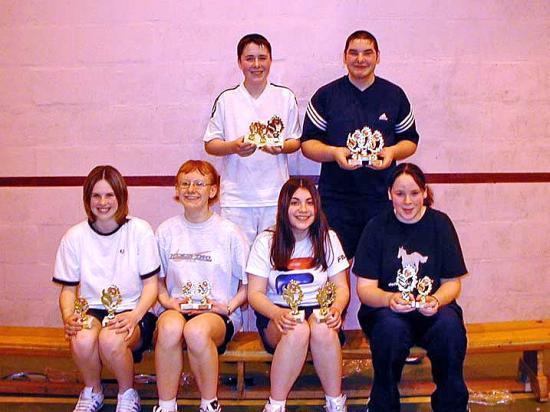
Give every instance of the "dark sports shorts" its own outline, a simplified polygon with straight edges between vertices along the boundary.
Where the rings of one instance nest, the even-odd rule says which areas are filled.
[[[218,354],[222,354],[226,351],[227,345],[233,337],[234,333],[234,326],[232,321],[229,317],[217,313],[209,312],[214,314],[222,318],[226,328],[224,340],[221,345],[217,347]],[[202,315],[203,314],[195,314],[191,315],[187,314],[184,314],[180,312],[180,313],[184,318],[187,321],[195,317]]]
[[[140,340],[136,348],[132,352],[134,362],[141,362],[143,356],[143,352],[152,348],[152,343],[153,333],[155,329],[157,318],[153,313],[147,312],[138,324],[140,331]],[[97,319],[101,323],[108,313],[107,310],[99,309],[89,309],[87,313]],[[126,310],[118,313],[128,312]]]
[[[258,332],[260,336],[265,349],[268,353],[272,354],[275,352],[275,348],[270,345],[267,340],[266,334],[266,330],[269,323],[270,319],[256,311],[254,311],[256,316],[256,325]],[[305,310],[305,320],[307,321],[312,314],[314,309],[318,309],[320,307],[317,305],[313,306],[299,307],[299,310]],[[345,336],[341,327],[338,332],[338,337],[341,345],[345,344]],[[280,305],[276,305],[280,307],[286,308],[287,307]]]

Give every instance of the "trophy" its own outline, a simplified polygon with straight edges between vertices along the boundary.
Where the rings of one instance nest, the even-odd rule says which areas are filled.
[[[212,308],[212,304],[208,302],[208,296],[210,296],[212,288],[211,284],[208,280],[204,280],[197,283],[194,283],[190,281],[185,282],[182,288],[182,293],[184,302],[180,304],[180,310],[209,310]]]
[[[376,130],[373,132],[369,127],[365,126],[360,130],[358,129],[353,132],[348,134],[347,142],[346,144],[351,153],[351,158],[347,160],[349,165],[369,165],[378,164],[382,161],[378,157],[384,146],[384,140],[380,131]]]
[[[262,147],[267,145],[267,126],[260,122],[252,122],[249,127],[249,134],[244,137],[244,143],[250,143],[254,144],[258,147]]]
[[[392,283],[389,283],[389,286],[397,286],[398,290],[401,292],[403,300],[407,301],[412,307],[416,307],[415,302],[411,297],[411,295],[415,288],[417,284],[417,275],[418,269],[413,265],[407,265],[402,269],[398,270],[397,275],[396,281]]]
[[[103,327],[107,326],[115,317],[115,313],[117,308],[122,301],[121,294],[119,289],[116,285],[112,285],[105,289],[102,290],[101,302],[104,305],[109,314],[103,319],[102,324]]]
[[[244,138],[244,142],[254,144],[258,147],[271,146],[283,147],[284,142],[281,136],[282,132],[284,129],[284,125],[281,118],[277,116],[273,116],[266,124],[257,121],[250,124],[249,128],[249,132]]]
[[[281,147],[285,144],[281,136],[282,132],[284,129],[284,125],[281,118],[277,116],[273,116],[267,123],[268,139],[268,146],[276,146]]]
[[[291,280],[287,285],[283,287],[283,297],[289,306],[291,310],[291,314],[298,323],[303,323],[305,316],[304,310],[298,310],[298,308],[303,299],[303,292],[299,284],[296,280]]]
[[[85,329],[91,329],[92,325],[92,318],[86,314],[89,308],[88,301],[82,297],[76,297],[74,303],[74,313],[79,316],[79,321]]]
[[[422,277],[418,282],[416,287],[421,300],[415,302],[415,307],[420,308],[424,306],[426,302],[426,298],[430,293],[432,289],[433,285],[433,280],[427,276]]]
[[[327,281],[323,287],[319,288],[316,298],[320,306],[320,309],[314,309],[313,313],[316,318],[317,323],[325,323],[330,307],[335,300],[336,296],[336,287],[333,282]]]

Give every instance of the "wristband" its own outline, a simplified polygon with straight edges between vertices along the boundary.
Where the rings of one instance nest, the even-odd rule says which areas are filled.
[[[432,299],[433,298],[437,301],[437,305],[438,307],[440,306],[440,302],[438,298],[434,295],[432,295]]]

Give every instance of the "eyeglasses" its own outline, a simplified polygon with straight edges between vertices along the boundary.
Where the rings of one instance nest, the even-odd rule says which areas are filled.
[[[195,180],[193,181],[183,181],[178,184],[178,187],[182,189],[188,189],[192,186],[193,186],[200,189],[204,188],[210,185],[212,185],[212,183],[208,183],[200,180]]]

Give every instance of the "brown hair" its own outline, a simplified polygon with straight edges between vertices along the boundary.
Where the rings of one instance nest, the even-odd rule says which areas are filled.
[[[397,178],[403,174],[406,174],[412,177],[415,182],[420,188],[422,191],[426,191],[427,194],[424,200],[423,204],[428,207],[433,205],[434,201],[433,193],[431,189],[427,184],[425,175],[421,169],[416,165],[412,163],[401,163],[394,169],[393,173],[389,176],[388,183],[388,188],[390,191]]]
[[[189,160],[181,165],[175,177],[175,182],[176,188],[178,185],[178,179],[180,174],[185,174],[197,171],[204,176],[211,179],[210,184],[216,186],[217,188],[216,194],[213,198],[209,198],[208,203],[210,207],[213,204],[217,201],[219,197],[220,181],[220,177],[217,171],[214,166],[210,163],[206,161],[202,160]],[[177,196],[174,199],[179,200]]]
[[[86,213],[90,222],[95,222],[96,218],[91,209],[90,203],[93,190],[96,183],[104,179],[112,188],[118,203],[118,208],[114,216],[115,221],[120,225],[124,222],[128,214],[128,193],[127,186],[122,176],[118,170],[112,166],[108,165],[101,165],[93,168],[86,178],[83,187],[83,202]]]
[[[309,228],[309,236],[312,244],[313,252],[313,259],[314,267],[322,267],[324,271],[328,268],[325,247],[330,244],[328,236],[329,227],[325,216],[321,209],[320,196],[313,182],[307,179],[301,178],[290,178],[282,187],[279,195],[276,222],[270,254],[271,262],[273,266],[276,270],[287,270],[288,265],[295,247],[296,242],[288,216],[288,212],[292,197],[299,188],[303,188],[311,194],[314,206],[314,221]]]
[[[345,44],[344,54],[346,54],[350,43],[354,40],[357,39],[364,39],[369,40],[373,43],[374,47],[375,50],[378,55],[379,52],[378,43],[376,38],[370,32],[363,30],[358,30],[349,35],[348,37]]]
[[[237,52],[238,60],[240,60],[242,54],[245,48],[248,44],[253,43],[259,46],[265,47],[268,51],[270,59],[272,56],[272,50],[271,45],[265,37],[261,35],[256,33],[251,33],[253,34],[248,34],[241,38],[237,46]]]

